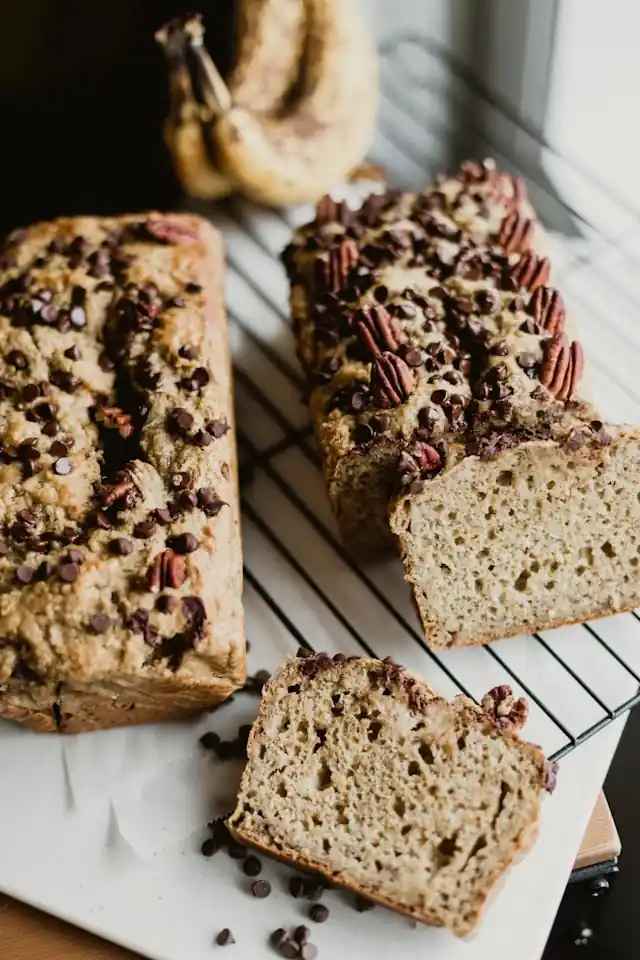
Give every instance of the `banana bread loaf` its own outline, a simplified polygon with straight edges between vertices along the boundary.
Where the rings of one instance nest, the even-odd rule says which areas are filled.
[[[550,263],[540,252],[540,230],[520,180],[499,173],[490,161],[464,163],[457,174],[416,195],[393,191],[369,198],[358,212],[325,197],[318,205],[315,221],[298,231],[283,257],[292,282],[292,315],[299,356],[310,382],[310,406],[325,472],[329,497],[347,546],[362,555],[385,549],[395,533],[429,644],[435,648],[480,642],[635,607],[640,603],[639,550],[640,431],[607,425],[577,391],[583,369],[582,348],[567,336],[565,308],[560,293],[549,285]]]
[[[150,214],[108,219],[85,217],[42,223],[9,236],[1,253],[0,271],[0,714],[39,730],[76,731],[170,718],[212,706],[244,682],[245,669],[238,506],[223,292],[224,259],[219,235],[199,217]]]
[[[310,869],[377,902],[429,924],[449,927],[458,937],[471,934],[492,891],[510,865],[531,845],[536,835],[543,792],[554,788],[557,767],[546,762],[539,748],[521,740],[516,732],[526,719],[526,701],[514,699],[508,686],[494,688],[483,700],[483,710],[462,696],[449,703],[393,662],[319,655],[290,661],[267,683],[260,710],[248,741],[248,764],[243,775],[239,798],[228,825],[236,838],[299,866]]]

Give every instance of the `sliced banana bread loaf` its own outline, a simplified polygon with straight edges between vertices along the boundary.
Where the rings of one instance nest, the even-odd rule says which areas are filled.
[[[297,233],[284,257],[292,281],[292,312],[300,359],[310,379],[310,403],[331,502],[347,545],[361,555],[382,549],[396,536],[429,643],[435,647],[458,646],[623,610],[640,604],[640,579],[633,572],[638,562],[640,431],[609,426],[577,392],[583,369],[582,348],[567,338],[566,313],[560,293],[549,285],[550,262],[534,250],[541,236],[521,181],[499,173],[490,161],[464,164],[457,174],[416,195],[391,191],[368,199],[358,212],[325,198],[319,203],[315,221]]]
[[[476,928],[488,896],[507,869],[535,840],[543,791],[554,789],[556,768],[545,760],[539,748],[520,739],[516,732],[526,718],[526,702],[514,699],[508,687],[494,688],[479,707],[462,696],[449,703],[393,662],[320,654],[288,661],[267,684],[258,716],[248,741],[248,758],[236,809],[228,823],[235,837],[285,860],[314,871],[377,902],[429,924],[449,927],[457,936],[467,936]]]

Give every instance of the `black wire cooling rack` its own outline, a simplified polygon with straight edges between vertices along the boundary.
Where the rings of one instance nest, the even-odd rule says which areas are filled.
[[[634,613],[471,649],[436,654],[425,648],[398,562],[357,566],[342,547],[324,497],[317,453],[301,396],[304,386],[288,324],[287,287],[278,258],[294,224],[308,218],[310,210],[270,212],[236,201],[219,220],[226,236],[229,264],[228,299],[235,374],[242,486],[247,618],[252,648],[292,651],[298,646],[383,656],[390,654],[420,674],[444,695],[463,693],[477,701],[489,687],[505,682],[529,698],[531,710],[527,736],[538,740],[552,758],[558,760],[640,702],[640,617]],[[569,160],[557,154],[536,129],[494,97],[460,63],[428,39],[399,38],[382,49],[382,103],[379,133],[370,159],[383,164],[394,183],[420,189],[443,167],[450,167],[469,153],[494,156],[501,167],[526,177],[532,201],[551,231],[549,241],[556,281],[579,316],[582,339],[595,357],[595,378],[617,420],[639,420],[640,396],[633,369],[640,338],[632,321],[639,303],[631,285],[619,278],[635,274],[640,226],[619,201]],[[547,163],[584,183],[585,208],[562,199],[545,173]],[[597,195],[598,223],[589,217],[589,196]],[[462,128],[455,118],[459,111],[478,120]],[[607,345],[600,334],[606,325]]]

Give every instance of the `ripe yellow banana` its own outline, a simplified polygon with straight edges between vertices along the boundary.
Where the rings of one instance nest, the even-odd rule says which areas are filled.
[[[257,202],[276,205],[314,201],[344,180],[363,158],[374,134],[378,95],[378,71],[375,47],[351,0],[302,0],[305,47],[299,62],[299,76],[287,95],[277,107],[251,92],[252,86],[246,82],[240,91],[227,88],[203,45],[201,21],[191,19],[182,24],[195,59],[202,98],[210,118],[208,134],[217,169],[239,191]],[[260,62],[273,62],[275,55],[268,53],[265,30]],[[280,17],[291,0],[272,0],[275,24],[275,4],[280,3]],[[275,30],[271,35],[280,55],[282,42]],[[196,192],[183,180],[186,189],[195,196],[206,196],[202,191]],[[175,160],[177,168],[184,167],[184,157]]]
[[[238,47],[235,66],[227,89],[224,84],[218,88],[214,111],[210,97],[211,80],[203,76],[196,50],[202,45],[203,30],[199,16],[173,20],[158,30],[155,36],[167,56],[170,91],[170,113],[164,125],[164,139],[183,187],[189,195],[202,199],[211,199],[228,195],[236,189],[233,179],[219,169],[211,134],[218,112],[218,98],[230,96],[239,104],[253,103],[258,111],[278,110],[297,79],[306,34],[304,0],[239,0],[237,16]]]

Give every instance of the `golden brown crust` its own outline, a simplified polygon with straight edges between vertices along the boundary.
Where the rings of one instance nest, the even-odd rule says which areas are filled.
[[[0,532],[0,714],[47,727],[48,723],[28,701],[52,683],[75,695],[67,728],[80,729],[173,717],[215,704],[241,685],[245,674],[237,474],[233,436],[231,382],[223,294],[224,259],[219,234],[201,217],[152,213],[112,218],[69,218],[37,225],[8,239],[0,273],[0,428],[2,432]],[[126,720],[116,700],[99,701],[111,683],[121,685],[134,706]],[[28,440],[38,456],[27,471],[21,451]],[[157,581],[158,557],[165,552],[176,556]],[[163,693],[161,702],[148,702],[147,687]],[[50,409],[44,418],[37,411],[45,401]]]

